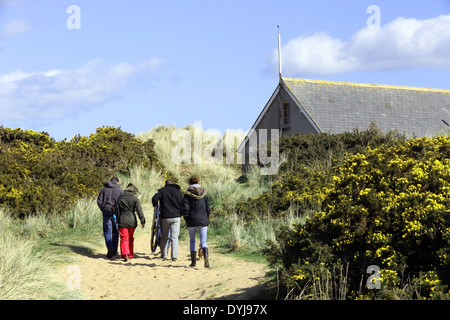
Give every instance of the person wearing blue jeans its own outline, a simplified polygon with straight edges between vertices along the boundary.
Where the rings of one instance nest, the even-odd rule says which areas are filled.
[[[103,232],[106,246],[108,251],[107,258],[110,258],[118,254],[118,246],[119,236],[117,220],[113,212],[107,211],[103,211]]]
[[[190,185],[187,190],[183,198],[183,202],[181,210],[183,216],[186,222],[188,228],[190,240],[191,267],[196,267],[196,248],[195,241],[196,231],[199,230],[201,250],[203,251],[204,265],[207,269],[209,266],[209,251],[207,243],[207,229],[209,222],[210,209],[206,190],[200,186],[198,177],[193,176],[189,181]]]
[[[204,252],[205,251],[204,247],[207,251],[208,250],[207,239],[207,231],[208,227],[206,226],[197,226],[195,227],[188,227],[189,236],[190,242],[190,251],[195,253],[193,254],[195,258],[196,254],[196,236],[197,230],[198,230],[200,241],[200,246]],[[207,257],[206,259],[205,257],[205,263],[206,261]]]
[[[111,258],[119,253],[117,251],[118,247],[119,236],[117,221],[114,216],[115,207],[118,198],[124,194],[124,190],[120,187],[119,183],[119,179],[117,177],[113,177],[110,181],[104,183],[104,186],[99,193],[97,200],[98,207],[99,207],[103,214],[103,230],[105,242],[107,249],[107,258]]]

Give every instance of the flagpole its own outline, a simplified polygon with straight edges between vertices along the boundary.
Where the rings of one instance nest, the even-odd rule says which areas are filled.
[[[281,42],[280,27],[281,26],[277,25],[278,31],[278,67],[279,75],[280,81],[282,76],[281,59]]]

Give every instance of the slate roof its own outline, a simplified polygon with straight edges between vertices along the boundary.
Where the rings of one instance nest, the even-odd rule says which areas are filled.
[[[300,108],[307,114],[321,132],[337,133],[352,132],[357,126],[362,130],[368,128],[371,123],[375,123],[379,128],[386,132],[395,129],[409,137],[419,137],[435,135],[441,131],[450,129],[450,90],[368,84],[311,80],[286,78],[282,78],[282,85],[287,89],[295,99]]]

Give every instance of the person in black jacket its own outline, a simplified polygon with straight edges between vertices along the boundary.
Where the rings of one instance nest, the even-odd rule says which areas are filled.
[[[137,219],[135,213],[137,213],[143,229],[145,226],[145,219],[140,202],[137,196],[139,190],[133,183],[129,183],[123,195],[117,200],[118,210],[118,223],[120,238],[120,246],[122,258],[126,261],[134,257],[134,232],[138,225]]]
[[[170,232],[170,238],[172,246],[171,253],[171,257],[172,261],[176,261],[178,257],[179,245],[178,241],[180,230],[180,221],[181,213],[180,209],[182,201],[182,196],[180,186],[176,184],[174,184],[172,180],[167,179],[164,187],[158,190],[152,198],[152,203],[154,207],[158,207],[158,202],[160,203],[161,231],[161,241],[160,245],[161,249],[161,258],[166,259],[169,236],[169,230]]]
[[[197,229],[199,230],[200,240],[200,245],[203,252],[204,266],[208,268],[209,266],[209,257],[208,246],[206,241],[207,237],[207,229],[209,222],[210,209],[206,190],[200,186],[198,177],[193,176],[189,181],[190,185],[187,190],[183,198],[182,213],[185,219],[188,228],[190,240],[191,267],[196,267],[196,252],[195,237]]]
[[[119,253],[117,251],[118,247],[119,236],[117,223],[116,218],[114,215],[114,207],[118,198],[124,194],[124,190],[120,187],[119,183],[119,179],[117,177],[113,177],[110,181],[104,183],[104,188],[102,188],[98,196],[97,201],[98,206],[102,212],[103,216],[103,230],[105,242],[107,249],[107,258],[111,258]]]

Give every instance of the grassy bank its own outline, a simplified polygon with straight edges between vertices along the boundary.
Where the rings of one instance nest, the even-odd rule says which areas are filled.
[[[67,289],[58,277],[58,268],[73,262],[72,253],[76,251],[88,251],[99,242],[98,231],[98,212],[94,212],[92,201],[79,200],[74,209],[61,216],[46,217],[44,216],[29,218],[23,221],[11,218],[9,214],[4,211],[0,211],[0,300],[56,299],[75,299],[80,298],[79,293]],[[77,225],[73,224],[74,211],[78,212]]]

